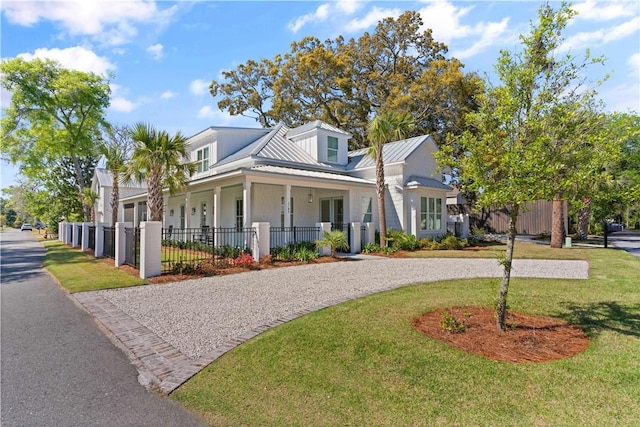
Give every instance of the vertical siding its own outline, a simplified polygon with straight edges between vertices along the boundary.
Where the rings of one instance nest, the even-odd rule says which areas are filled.
[[[522,234],[530,234],[534,235],[544,233],[550,233],[552,226],[552,202],[541,200],[540,201],[530,202],[524,205],[519,214],[516,226],[517,233]],[[490,232],[505,233],[508,229],[509,218],[506,209],[494,209],[487,213],[473,212],[470,208],[465,207],[465,211],[470,214],[471,225],[479,228],[483,228]],[[565,200],[564,205],[565,216],[564,221],[565,230],[568,230],[567,207],[567,203]]]

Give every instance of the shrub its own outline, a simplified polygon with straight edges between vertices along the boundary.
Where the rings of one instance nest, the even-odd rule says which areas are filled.
[[[239,257],[234,258],[233,263],[234,266],[237,267],[248,268],[252,266],[255,262],[255,261],[252,255],[247,253],[243,253],[238,256]]]
[[[387,233],[387,238],[389,245],[394,247],[400,250],[405,250],[410,251],[415,250],[420,248],[421,246],[419,242],[414,235],[408,234],[402,230],[389,230]]]
[[[442,320],[440,325],[443,330],[452,333],[460,333],[466,331],[466,320],[470,318],[471,314],[467,312],[464,313],[463,319],[459,321],[452,313],[446,311],[441,313]]]
[[[314,249],[310,249],[304,246],[299,248],[295,251],[295,259],[302,262],[308,262],[313,260],[317,258],[318,256],[318,252]]]
[[[344,251],[349,250],[349,245],[347,241],[347,235],[345,232],[338,230],[323,233],[323,238],[315,241],[315,243],[318,247],[327,246],[331,247],[331,256],[335,257],[337,251]]]

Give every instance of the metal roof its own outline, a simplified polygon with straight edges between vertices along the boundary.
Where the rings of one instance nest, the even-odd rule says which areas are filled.
[[[103,187],[113,187],[113,177],[112,173],[103,168],[97,168],[93,171],[96,177],[99,185]],[[133,189],[142,189],[146,190],[148,186],[135,181],[127,183],[120,183],[120,187],[128,188]]]
[[[286,136],[287,138],[291,138],[296,136],[307,132],[317,128],[337,133],[351,137],[351,134],[331,125],[328,124],[320,120],[315,120],[315,121],[307,123],[298,127],[289,130]]]
[[[422,136],[414,137],[399,141],[387,143],[383,145],[383,159],[385,164],[391,164],[405,161],[410,154],[414,151],[424,142],[430,137],[427,134]],[[367,154],[368,148],[363,148],[349,153],[349,164],[346,170],[354,170],[375,167],[375,159]]]
[[[306,170],[287,167],[264,165],[260,165],[252,168],[250,170],[255,171],[273,173],[307,178],[326,179],[337,181],[370,185],[374,185],[376,182],[367,179],[352,177],[352,176],[328,172]]]
[[[406,187],[415,187],[415,186],[431,188],[450,191],[452,190],[452,187],[441,182],[433,178],[416,176],[410,176],[407,180],[404,185]]]

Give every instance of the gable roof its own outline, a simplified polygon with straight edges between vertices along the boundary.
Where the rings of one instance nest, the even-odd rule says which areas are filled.
[[[317,166],[325,166],[317,161],[300,147],[296,144],[287,138],[290,129],[280,123],[267,134],[227,157],[216,163],[213,167],[222,166],[237,161],[248,158],[261,159],[290,163]]]
[[[289,131],[286,135],[287,138],[292,138],[310,131],[314,129],[321,129],[344,135],[351,137],[351,134],[331,125],[328,124],[320,120],[315,120],[315,121],[307,123],[298,127],[289,130]]]
[[[387,143],[383,145],[383,159],[385,164],[390,164],[403,162],[424,142],[430,138],[429,135],[424,135],[393,142]],[[375,159],[367,154],[368,148],[363,148],[349,153],[349,163],[346,170],[352,170],[370,168],[375,167]]]
[[[428,177],[414,176],[410,176],[403,185],[406,187],[423,187],[444,190],[451,191],[452,187],[441,182],[433,178]]]
[[[113,187],[113,174],[109,171],[104,168],[95,168],[94,175],[97,180],[99,186],[104,187]],[[128,183],[120,183],[120,187],[125,188],[146,190],[147,188],[146,184],[133,181]]]

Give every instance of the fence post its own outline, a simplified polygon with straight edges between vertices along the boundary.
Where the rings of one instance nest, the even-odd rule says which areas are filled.
[[[373,222],[370,222],[366,223],[366,230],[367,236],[366,243],[370,243],[374,244],[375,242],[375,225]]]
[[[255,232],[253,239],[254,239],[252,246],[253,256],[254,260],[259,261],[261,257],[263,257],[270,254],[270,223],[266,222],[255,222],[251,224]]]
[[[350,253],[361,253],[361,230],[359,222],[354,222],[350,223],[351,231],[350,236],[351,234],[351,242],[349,242],[350,248]]]
[[[96,258],[103,256],[104,248],[104,227],[108,225],[105,223],[97,223],[95,231],[95,245],[94,254]]]
[[[64,222],[59,222],[58,225],[58,241],[64,242]]]
[[[83,251],[89,249],[89,226],[93,224],[90,222],[85,222],[83,223],[82,224],[82,230],[81,249]]]
[[[144,221],[140,223],[140,277],[144,279],[161,275],[161,256],[162,234],[162,222],[158,221]]]
[[[115,266],[119,267],[125,263],[126,246],[126,240],[125,229],[133,226],[132,222],[116,222],[115,227]]]
[[[322,223],[316,223],[316,227],[320,227],[320,234],[317,239],[323,239],[325,231],[326,232],[331,232],[331,223],[329,222],[324,222]],[[319,255],[322,256],[330,256],[331,254],[331,250],[330,246],[324,246],[319,248]]]

